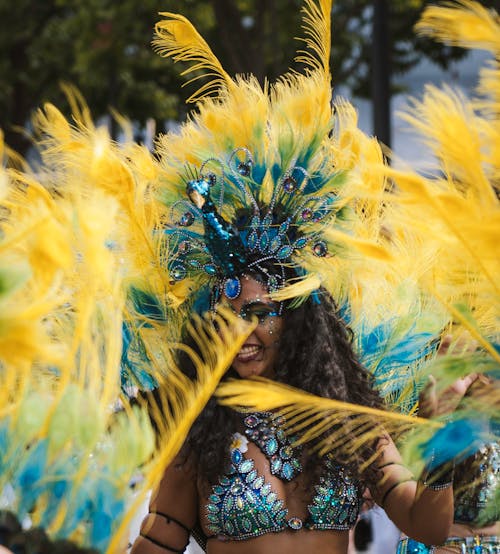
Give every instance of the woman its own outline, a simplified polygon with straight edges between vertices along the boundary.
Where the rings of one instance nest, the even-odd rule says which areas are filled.
[[[442,542],[451,521],[452,499],[450,483],[427,486],[412,480],[391,440],[384,436],[377,445],[380,455],[374,467],[362,474],[356,471],[356,463],[339,464],[335,459],[324,460],[292,445],[269,414],[239,414],[211,402],[193,427],[182,452],[165,474],[132,552],[141,553],[182,552],[194,527],[200,522],[202,532],[207,538],[207,553],[240,552],[347,552],[349,530],[356,522],[365,485],[369,486],[373,498],[384,507],[397,526],[410,535],[428,542]],[[353,354],[348,334],[327,294],[323,293],[318,304],[311,298],[298,309],[284,309],[280,316],[280,305],[270,299],[263,274],[251,273],[241,275],[241,292],[237,299],[224,299],[242,317],[256,316],[258,324],[233,362],[230,374],[245,378],[255,375],[263,376],[297,386],[314,394],[377,407],[382,403],[371,387],[371,378]]]
[[[324,397],[375,408],[382,405],[371,378],[355,356],[348,331],[336,309],[332,296],[354,313],[382,282],[394,282],[395,276],[378,262],[399,257],[384,254],[401,243],[387,239],[388,198],[383,195],[386,183],[380,173],[373,172],[369,162],[382,160],[379,144],[358,131],[355,112],[346,102],[338,102],[332,115],[329,65],[331,2],[306,0],[304,9],[305,49],[298,58],[307,67],[303,75],[292,71],[273,85],[260,85],[253,77],[231,79],[191,24],[180,15],[170,14],[157,27],[156,45],[161,54],[195,64],[186,70],[208,70],[212,80],[191,97],[199,109],[176,135],[169,135],[160,142],[161,168],[157,194],[166,204],[163,220],[164,258],[173,287],[185,293],[183,308],[202,311],[226,304],[238,315],[257,324],[232,362],[228,377],[266,377]],[[381,431],[376,440],[349,456],[339,451],[323,458],[298,445],[283,431],[283,421],[269,413],[242,414],[224,409],[212,399],[192,428],[181,452],[166,470],[132,551],[136,554],[183,552],[194,529],[206,536],[208,553],[347,552],[349,530],[355,525],[365,486],[402,531],[427,543],[441,543],[448,534],[453,508],[450,474],[443,467],[429,469],[418,483],[404,466],[391,438]],[[386,344],[379,341],[380,353]]]

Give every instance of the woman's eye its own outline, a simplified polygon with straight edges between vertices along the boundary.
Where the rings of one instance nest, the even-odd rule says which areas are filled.
[[[250,320],[253,316],[258,318],[259,323],[264,323],[268,317],[273,315],[275,313],[268,310],[255,310],[248,312],[248,317]]]

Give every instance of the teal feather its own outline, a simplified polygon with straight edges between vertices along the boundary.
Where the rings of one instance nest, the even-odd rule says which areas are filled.
[[[43,483],[44,477],[47,471],[47,466],[48,444],[47,440],[41,440],[30,447],[26,456],[12,480],[12,485],[18,498],[18,510],[22,517],[28,514],[33,508],[38,498],[46,489],[47,485]]]

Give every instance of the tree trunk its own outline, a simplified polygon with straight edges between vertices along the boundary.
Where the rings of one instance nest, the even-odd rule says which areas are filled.
[[[389,27],[388,22],[390,17],[388,0],[373,0],[373,39],[372,62],[372,77],[371,86],[372,92],[373,114],[374,133],[379,141],[390,147],[391,145],[391,135],[390,106],[391,94],[390,90],[391,72],[390,47]]]

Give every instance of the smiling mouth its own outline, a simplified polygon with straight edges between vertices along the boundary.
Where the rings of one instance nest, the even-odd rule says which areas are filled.
[[[262,347],[257,345],[244,345],[236,356],[236,360],[240,362],[247,362],[257,360],[260,356],[262,351]]]

